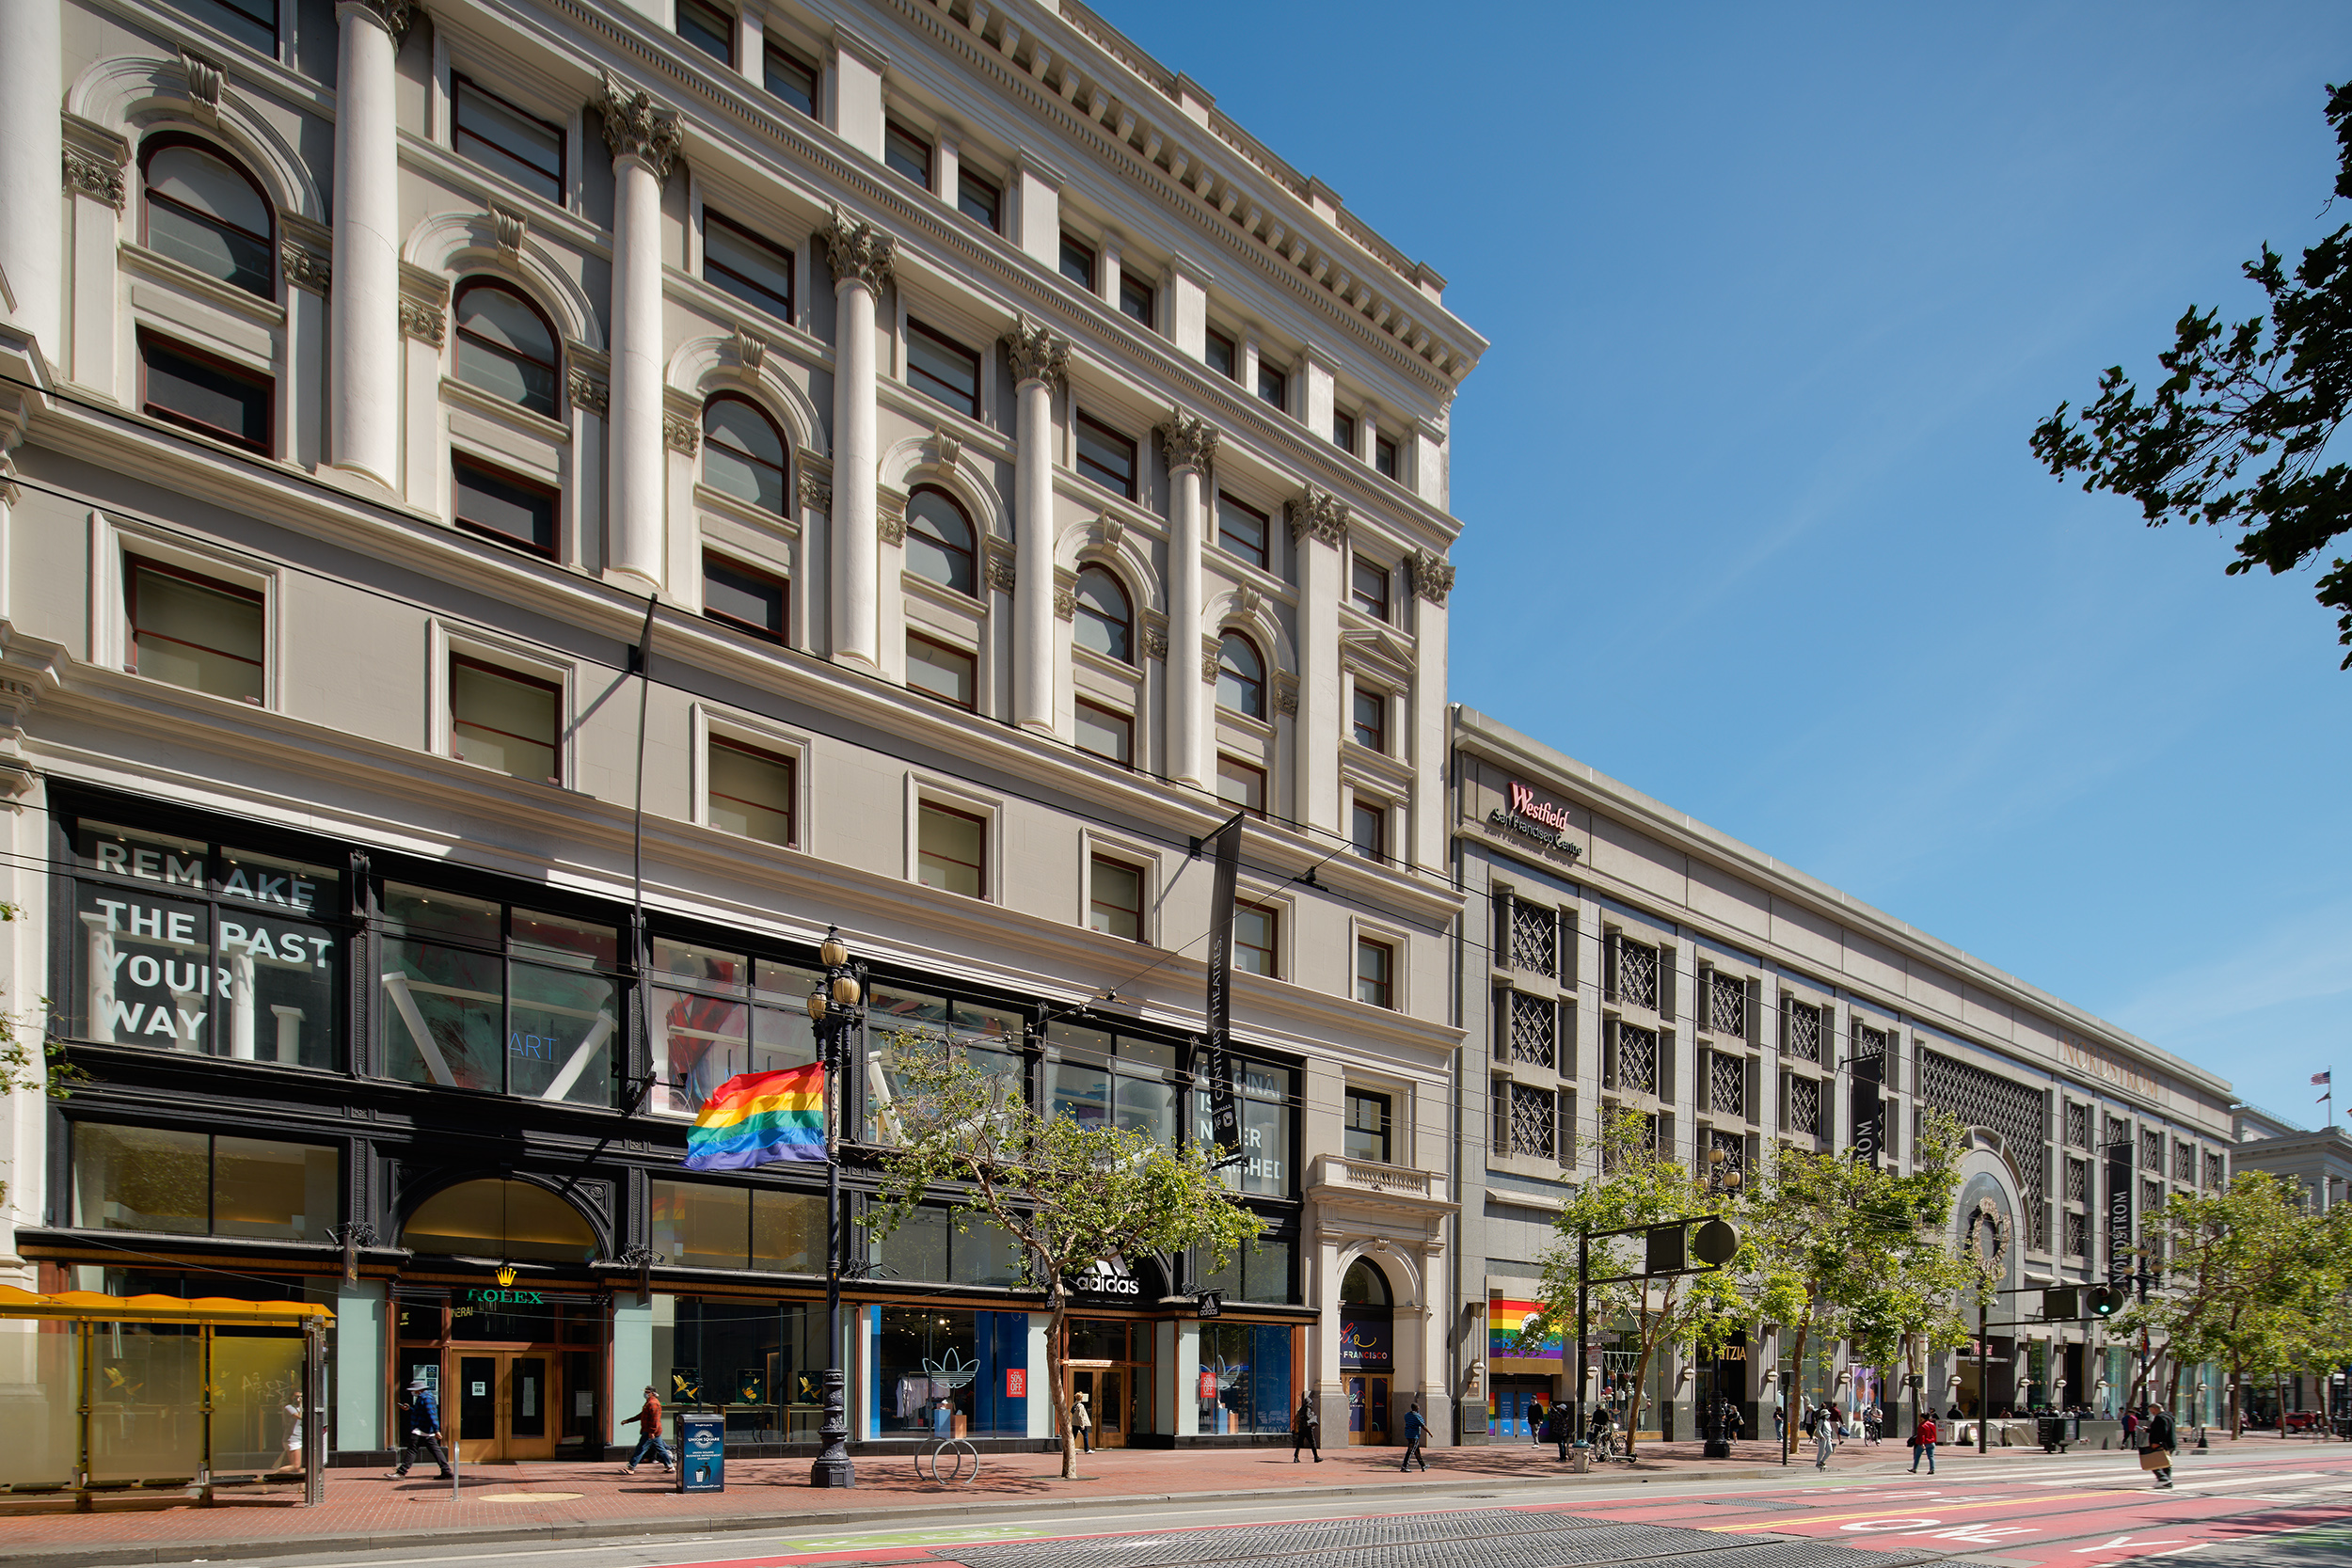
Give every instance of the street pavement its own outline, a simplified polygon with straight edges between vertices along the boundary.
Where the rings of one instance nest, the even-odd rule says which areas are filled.
[[[1437,1450],[1430,1473],[1397,1474],[1397,1449],[1340,1450],[1317,1467],[1271,1449],[1129,1450],[1081,1458],[1082,1481],[1060,1482],[1050,1455],[991,1456],[977,1486],[947,1496],[915,1480],[908,1459],[864,1457],[855,1493],[807,1489],[805,1461],[734,1464],[724,1495],[677,1495],[652,1472],[618,1479],[616,1466],[525,1465],[472,1472],[458,1502],[445,1485],[333,1472],[327,1507],[308,1511],[271,1503],[0,1516],[0,1568],[153,1562],[316,1564],[323,1568],[532,1568],[530,1558],[564,1568],[795,1568],[853,1563],[1010,1568],[1189,1568],[1280,1558],[1287,1568],[1589,1568],[1613,1562],[1699,1563],[1708,1568],[1899,1568],[1931,1562],[2015,1568],[2183,1560],[2230,1568],[2352,1565],[2352,1445],[2249,1440],[2182,1457],[2176,1491],[2151,1492],[2131,1453],[1941,1453],[1937,1477],[1905,1474],[1906,1449],[1848,1444],[1826,1472],[1776,1466],[1770,1445],[1748,1445],[1732,1464],[1696,1464],[1680,1449],[1656,1449],[1641,1467],[1566,1476],[1550,1452],[1515,1445]]]

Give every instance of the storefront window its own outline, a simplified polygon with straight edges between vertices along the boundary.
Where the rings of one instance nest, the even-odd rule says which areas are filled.
[[[1287,1432],[1294,1404],[1292,1386],[1292,1329],[1284,1325],[1219,1323],[1202,1323],[1200,1333],[1199,1431],[1203,1434],[1276,1433]]]
[[[615,1036],[620,1016],[614,928],[424,888],[387,882],[383,890],[382,1029],[387,1072],[395,1079],[599,1106],[612,1104]]]
[[[1221,1291],[1230,1300],[1289,1304],[1295,1300],[1292,1274],[1293,1242],[1263,1238],[1243,1244],[1223,1269],[1202,1277],[1199,1289]]]
[[[872,1406],[877,1432],[885,1436],[929,1435],[944,1404],[950,1435],[1025,1436],[1027,1419],[1028,1314],[1022,1312],[979,1312],[882,1306],[878,1311],[873,1363],[877,1370]]]
[[[814,1031],[806,1012],[806,998],[821,974],[804,967],[658,938],[651,944],[656,1077],[660,1086],[656,1105],[673,1115],[692,1116],[724,1081],[740,1073],[778,1070],[804,1065],[818,1057]]]
[[[411,1213],[401,1230],[399,1244],[418,1253],[580,1264],[602,1255],[596,1232],[577,1210],[557,1194],[531,1182],[501,1179],[480,1179],[458,1183],[431,1196]]]
[[[872,1069],[866,1077],[865,1135],[870,1142],[895,1139],[890,1105],[903,1090],[903,1081],[891,1063],[901,1041],[952,1040],[964,1047],[974,1067],[997,1083],[999,1094],[1026,1100],[1020,1049],[1025,1033],[1021,1014],[967,999],[911,990],[886,981],[876,981],[868,990],[868,1025]]]
[[[1178,1139],[1177,1048],[1162,1041],[1054,1022],[1046,1028],[1048,1093],[1051,1113],[1094,1127],[1112,1120],[1122,1129],[1172,1147]]]
[[[1288,1196],[1295,1192],[1295,1175],[1292,1157],[1294,1115],[1297,1076],[1296,1070],[1262,1062],[1236,1059],[1232,1065],[1243,1161],[1218,1173],[1228,1188],[1249,1194]],[[1206,1145],[1215,1138],[1209,1092],[1200,1088],[1194,1094],[1193,1136]]]
[[[1021,1246],[1009,1233],[986,1219],[936,1208],[917,1209],[889,1235],[870,1240],[867,1252],[873,1268],[892,1279],[1018,1288],[1025,1283]]]
[[[706,1182],[656,1179],[649,1183],[653,1247],[667,1262],[684,1267],[815,1275],[823,1273],[825,1201],[821,1196],[764,1188],[733,1187]]]
[[[660,1294],[654,1298],[653,1367],[665,1402],[674,1409],[723,1412],[727,1443],[816,1441],[822,1419],[822,1374],[826,1364],[821,1305],[747,1302]]]
[[[84,820],[72,826],[74,922],[58,935],[70,947],[72,985],[62,1011],[72,1036],[86,1040],[312,1068],[342,1066],[342,974],[346,943],[341,875],[336,870],[216,844]]]
[[[72,1224],[76,1227],[235,1237],[325,1243],[340,1216],[340,1162],[337,1149],[186,1132],[81,1122],[72,1132]]]

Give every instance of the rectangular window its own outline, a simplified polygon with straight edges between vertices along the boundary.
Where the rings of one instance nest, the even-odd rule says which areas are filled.
[[[910,320],[908,335],[908,380],[911,387],[946,405],[977,419],[980,412],[980,356],[916,321]]]
[[[1097,256],[1095,250],[1064,232],[1060,235],[1058,266],[1061,275],[1089,293],[1096,292]]]
[[[1232,952],[1233,965],[1237,970],[1279,979],[1279,911],[1273,908],[1236,902]]]
[[[704,556],[704,615],[709,619],[773,642],[784,643],[787,633],[788,599],[784,580],[707,552]]]
[[[1253,1060],[1236,1060],[1232,1065],[1244,1159],[1238,1168],[1227,1164],[1218,1174],[1228,1189],[1265,1196],[1289,1196],[1295,1181],[1292,1164],[1294,1110],[1297,1102],[1298,1074],[1293,1069]],[[1205,1086],[1194,1089],[1193,1136],[1207,1146],[1213,1137],[1210,1097]]]
[[[564,128],[531,115],[462,76],[453,76],[453,148],[460,155],[516,184],[562,206],[565,190],[565,148]]]
[[[335,1148],[184,1132],[82,1122],[72,1128],[72,1224],[78,1228],[219,1236],[315,1243],[328,1243],[341,1217],[340,1158]]]
[[[797,111],[813,119],[817,116],[820,76],[817,67],[797,54],[771,40],[764,48],[764,77],[767,89]]]
[[[1077,417],[1077,472],[1132,501],[1137,498],[1137,450],[1135,442],[1083,414]]]
[[[1387,810],[1384,804],[1359,799],[1351,806],[1351,844],[1356,853],[1368,860],[1380,861],[1387,859]]]
[[[656,1178],[649,1181],[649,1212],[654,1248],[662,1262],[678,1267],[821,1275],[824,1271],[825,1200],[821,1195],[723,1186],[713,1183]],[[733,1376],[738,1385],[767,1382],[768,1365],[756,1365],[746,1370],[702,1369],[707,1378]],[[718,1402],[739,1402],[733,1393]]]
[[[552,488],[491,467],[461,455],[453,455],[453,490],[454,520],[460,525],[501,540],[522,545],[551,559],[556,553],[557,494]]]
[[[1355,607],[1368,616],[1384,621],[1390,618],[1390,573],[1383,567],[1356,554],[1351,563],[1351,599]]]
[[[968,711],[976,711],[977,664],[976,656],[916,634],[909,634],[907,648],[907,677],[909,687]]]
[[[137,557],[125,556],[124,575],[133,669],[139,673],[176,686],[256,704],[263,699],[264,603],[261,594]]]
[[[145,414],[265,456],[274,455],[274,382],[271,378],[141,332],[138,336],[142,365],[141,406]]]
[[[73,919],[57,927],[56,940],[68,946],[71,990],[56,1006],[73,1038],[309,1068],[340,1068],[345,936],[334,926],[344,907],[338,871],[233,847],[80,819],[72,825]]]
[[[176,8],[228,34],[255,51],[275,57],[278,52],[278,8],[273,0],[170,0]]]
[[[1149,283],[1129,273],[1122,268],[1118,304],[1120,310],[1148,328],[1155,328],[1155,291]]]
[[[451,737],[453,756],[516,777],[560,785],[560,688],[555,684],[457,654],[449,661]]]
[[[933,1431],[933,1415],[945,1417],[948,1429],[978,1436],[1018,1437],[1027,1431],[1029,1401],[1048,1398],[1041,1379],[1027,1392],[1028,1319],[1025,1313],[945,1309],[925,1306],[880,1307],[871,1342],[875,1371],[868,1384],[871,1430],[886,1439],[919,1440]],[[1009,1285],[1018,1283],[1018,1253],[995,1227],[975,1221],[960,1233],[944,1210],[919,1212],[889,1237],[873,1242],[871,1262],[891,1272],[879,1277]],[[1023,1392],[1015,1393],[1007,1370],[1024,1372]]]
[[[1240,361],[1235,342],[1232,339],[1210,327],[1206,332],[1204,356],[1209,368],[1231,379],[1237,380]]]
[[[985,897],[987,885],[986,823],[980,816],[927,801],[919,804],[917,872],[920,884],[972,897]]]
[[[1002,193],[1000,187],[960,165],[959,170],[958,209],[993,232],[1001,230]]]
[[[1357,422],[1353,417],[1342,412],[1334,412],[1331,437],[1334,445],[1352,454],[1356,451],[1357,437]]]
[[[1262,816],[1265,814],[1267,774],[1264,768],[1220,753],[1217,773],[1217,792],[1220,800]]]
[[[1356,743],[1386,755],[1386,719],[1389,703],[1387,693],[1358,684],[1353,692],[1353,736]]]
[[[387,881],[383,886],[379,1026],[387,1075],[410,1083],[497,1092],[563,1103],[606,1106],[612,1104],[615,1044],[622,1029],[615,927],[428,888]]]
[[[1367,938],[1359,940],[1357,954],[1357,991],[1359,1002],[1383,1008],[1393,1008],[1393,948],[1386,942]]]
[[[704,0],[676,0],[676,32],[682,40],[732,69],[734,63],[735,20],[732,14]]]
[[[1256,392],[1259,399],[1278,408],[1287,410],[1289,379],[1284,372],[1266,363],[1262,359],[1259,367]]]
[[[1221,547],[1262,569],[1270,569],[1269,542],[1271,536],[1270,520],[1267,515],[1220,491],[1217,503],[1217,542]]]
[[[931,188],[933,148],[930,142],[896,120],[886,122],[883,159],[885,166],[927,191]]]
[[[795,839],[795,761],[736,740],[714,736],[708,741],[707,815],[710,827],[778,846],[793,847]]]
[[[747,228],[705,208],[703,276],[707,281],[757,309],[788,323],[793,319],[794,259],[792,252],[756,235]]]
[[[1143,941],[1144,874],[1138,867],[1098,854],[1092,858],[1089,872],[1089,928],[1130,941]]]
[[[807,995],[822,975],[799,966],[722,951],[658,936],[651,941],[654,1074],[661,1091],[655,1106],[670,1114],[693,1116],[723,1083],[744,1072],[766,1072],[807,1065],[817,1059],[816,1032],[805,1012]]]
[[[1384,437],[1376,437],[1375,443],[1375,467],[1379,473],[1392,480],[1401,480],[1399,448],[1397,443]]]
[[[1387,1164],[1391,1163],[1391,1096],[1350,1088],[1344,1093],[1343,1152],[1344,1158]]]
[[[1080,751],[1129,768],[1133,765],[1133,721],[1129,716],[1080,699],[1074,703],[1075,740]]]

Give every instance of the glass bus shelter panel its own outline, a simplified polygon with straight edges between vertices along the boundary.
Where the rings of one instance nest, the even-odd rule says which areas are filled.
[[[195,1325],[99,1323],[91,1325],[89,1408],[89,1478],[94,1482],[195,1479],[204,1470],[203,1338]]]
[[[285,1441],[297,1418],[292,1408],[300,1404],[303,1367],[303,1339],[298,1334],[215,1329],[213,1339],[213,1471],[217,1474],[259,1473],[278,1467],[285,1451]]]
[[[0,1486],[23,1489],[73,1485],[78,1460],[80,1331],[73,1325],[0,1323],[0,1431],[8,1435],[0,1444]]]

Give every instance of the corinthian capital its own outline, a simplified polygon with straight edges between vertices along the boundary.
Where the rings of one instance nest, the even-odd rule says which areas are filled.
[[[1062,382],[1066,375],[1070,343],[1053,336],[1046,326],[1018,314],[1015,325],[1002,337],[1016,385],[1040,381],[1050,387]]]
[[[875,225],[857,219],[836,203],[833,206],[831,220],[816,234],[827,248],[836,283],[857,281],[878,295],[890,277],[895,261],[896,240]]]
[[[345,8],[372,16],[398,41],[404,39],[413,21],[414,8],[411,0],[342,0],[339,12]]]
[[[605,139],[615,157],[633,155],[642,156],[660,178],[665,178],[681,141],[675,111],[660,107],[646,90],[627,88],[608,71],[603,75],[600,96],[589,105],[601,113]]]
[[[1294,542],[1307,534],[1325,544],[1337,547],[1343,545],[1351,518],[1349,507],[1331,494],[1310,485],[1302,496],[1286,503],[1286,512]]]
[[[1418,595],[1441,608],[1445,606],[1455,578],[1455,565],[1443,555],[1437,552],[1415,549],[1408,559],[1414,590]]]
[[[1219,439],[1219,432],[1203,419],[1177,410],[1168,421],[1159,426],[1168,469],[1173,474],[1187,468],[1204,471],[1215,458]]]

